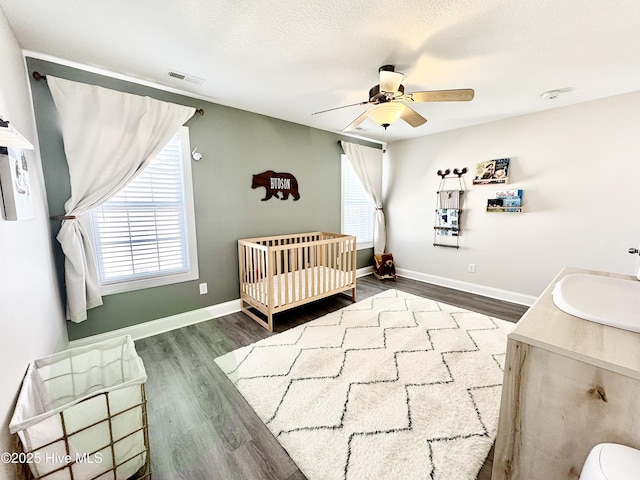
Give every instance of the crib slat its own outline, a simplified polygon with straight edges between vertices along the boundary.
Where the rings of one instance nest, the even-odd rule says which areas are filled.
[[[272,290],[272,284],[270,274],[271,272],[269,266],[269,255],[268,250],[261,252],[261,256],[263,265],[263,271],[261,272],[261,276],[264,280],[263,287],[265,304],[269,305],[272,298],[271,292]]]
[[[260,269],[259,279],[261,287],[262,301],[264,304],[268,304],[268,285],[263,282],[265,276],[266,264],[266,255],[264,251],[259,251],[259,255]]]
[[[310,247],[305,247],[306,259],[305,280],[306,284],[305,286],[306,294],[306,298],[310,298],[311,294],[311,287],[313,271],[311,270],[310,255]],[[308,241],[308,236],[307,239]]]
[[[313,255],[312,253],[314,268],[314,286],[313,295],[320,293],[319,281],[320,283],[320,271],[318,258],[319,254],[319,249],[316,244],[313,248]]]
[[[284,269],[285,291],[285,303],[287,304],[291,303],[291,295],[289,289],[289,275],[290,277],[289,257],[290,251],[288,250],[284,252]]]
[[[343,258],[343,246],[342,242],[338,242],[337,244],[338,252],[338,265],[337,271],[338,283],[337,287],[342,286],[342,280]]]
[[[253,298],[259,299],[258,297],[256,267],[256,249],[252,248],[250,254],[251,279],[252,285],[252,294]]]
[[[343,241],[342,241],[338,243],[339,247],[339,259],[340,257],[338,276],[339,274],[339,286],[344,286],[344,275],[345,261],[344,254],[345,246]]]
[[[252,283],[253,283],[251,267],[250,263],[252,251],[251,247],[245,246],[245,254],[244,256],[245,260],[246,280],[248,284],[247,286],[247,293],[252,297],[254,292],[253,293]]]
[[[330,287],[332,290],[338,286],[338,257],[337,259],[338,251],[337,244],[333,243],[331,245],[331,263],[333,267],[332,273],[333,281]]]
[[[239,272],[240,292],[241,296],[244,291],[245,286],[244,275],[245,277],[244,266],[244,261],[243,254],[244,246],[240,242],[238,245],[238,258]]]
[[[251,252],[251,256],[252,278],[252,282],[254,293],[254,297],[260,302],[259,293],[257,273],[258,251],[254,248]]]
[[[307,267],[306,278],[307,283],[306,288],[306,297],[309,298],[312,296],[313,292],[312,288],[313,284],[313,277],[314,273],[311,255],[311,246],[306,246],[305,251],[307,256],[306,269]]]
[[[269,266],[269,251],[267,250],[262,252],[261,253],[263,267],[262,276],[266,282],[263,287],[265,299],[265,303],[269,306],[272,299],[271,290],[272,292],[272,284],[270,274],[271,272]]]
[[[345,239],[344,244],[344,257],[345,263],[343,268],[344,274],[344,284],[345,286],[349,284],[348,271],[349,273],[350,265],[350,254],[349,241]]]
[[[328,243],[323,246],[323,251],[324,259],[323,263],[324,267],[324,291],[327,292],[329,291],[329,272],[330,272],[329,268],[330,264],[329,260],[330,258],[329,247]]]
[[[254,271],[253,262],[254,248],[248,247],[247,257],[248,267],[248,279],[250,288],[250,292],[251,296],[255,298],[255,275]]]
[[[257,249],[254,250],[255,258],[254,265],[255,271],[255,282],[258,299],[261,303],[264,303],[263,293],[263,289],[261,283],[261,251]]]
[[[352,269],[353,271],[356,263],[353,263],[354,258],[353,257],[354,248],[355,246],[353,241],[349,239],[349,284],[353,284],[353,279],[351,273]]]
[[[282,268],[281,261],[282,251],[277,249],[274,253],[275,262],[276,288],[275,288],[278,300],[277,305],[280,306],[282,305],[284,301],[282,297],[283,290],[283,286],[281,285],[282,279]],[[276,305],[274,302],[273,306],[275,309]]]
[[[343,284],[341,285],[346,286],[348,283],[347,274],[349,267],[349,261],[348,263],[349,255],[348,242],[349,241],[345,240],[342,242],[343,246],[343,263],[342,268]]]
[[[295,261],[293,257],[293,251],[290,244],[287,245],[288,251],[287,249],[288,265],[288,272],[289,290],[292,292],[287,294],[290,296],[288,301],[293,301],[293,273],[292,273],[295,269]]]
[[[257,249],[255,251],[256,261],[255,259],[256,267],[255,265],[256,271],[256,278],[255,282],[260,302],[264,304],[265,303],[264,288],[262,284],[263,267],[262,262],[262,251]]]
[[[297,298],[295,299],[299,300],[304,299],[303,294],[302,273],[303,268],[302,259],[302,248],[297,247],[297,257],[298,261],[297,265],[298,281],[296,286]]]

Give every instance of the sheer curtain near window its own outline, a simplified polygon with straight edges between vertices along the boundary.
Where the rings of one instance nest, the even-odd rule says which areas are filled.
[[[361,181],[364,188],[376,208],[376,212],[374,226],[374,254],[384,253],[386,242],[386,233],[385,218],[382,203],[382,152],[381,150],[352,143],[341,141],[341,145],[351,165]]]
[[[75,217],[71,220],[64,220],[57,238],[65,255],[65,276],[67,296],[67,319],[78,323],[87,319],[87,310],[102,304],[101,287],[91,243],[80,216],[105,202],[125,186],[154,159],[176,132],[195,112],[194,108],[169,103],[149,98],[47,76],[47,81],[60,117],[65,154],[69,168],[71,196],[65,204],[65,215]]]

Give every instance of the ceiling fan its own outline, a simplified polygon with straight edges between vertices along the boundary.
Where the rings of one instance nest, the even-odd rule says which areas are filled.
[[[313,115],[359,105],[373,104],[373,106],[359,116],[342,131],[353,130],[366,119],[370,118],[385,129],[399,118],[403,120],[413,127],[417,127],[426,123],[427,119],[408,106],[407,103],[422,102],[469,101],[474,98],[474,89],[437,90],[405,93],[405,86],[401,84],[404,74],[395,71],[395,65],[384,65],[379,68],[380,82],[369,90],[369,100],[357,103],[316,112]]]

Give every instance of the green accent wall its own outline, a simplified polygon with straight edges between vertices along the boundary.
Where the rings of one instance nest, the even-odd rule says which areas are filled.
[[[340,228],[340,139],[380,148],[377,144],[352,139],[333,133],[148,87],[34,58],[27,58],[50,215],[64,214],[64,204],[70,195],[69,179],[57,112],[46,83],[31,79],[33,71],[62,78],[204,109],[204,116],[196,115],[185,124],[189,127],[191,148],[197,147],[203,158],[192,164],[200,280],[105,296],[103,306],[90,310],[86,321],[78,324],[67,322],[70,340],[81,338],[233,300],[239,299],[237,255],[237,240],[242,238],[320,230],[338,232]],[[292,173],[298,180],[301,198],[297,201],[272,199],[263,203],[264,189],[251,189],[252,175],[270,170]],[[52,221],[52,240],[55,251],[58,281],[64,283],[64,257],[55,236],[60,226],[59,221]],[[371,249],[358,251],[358,268],[372,265],[373,253]],[[198,285],[202,282],[208,282],[208,294],[200,295]]]

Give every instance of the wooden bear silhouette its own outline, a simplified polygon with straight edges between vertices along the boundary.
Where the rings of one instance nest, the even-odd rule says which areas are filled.
[[[280,198],[278,193],[282,191],[282,196],[281,200],[287,200],[290,194],[296,202],[300,197],[298,190],[298,183],[296,178],[290,173],[277,173],[271,170],[269,170],[259,174],[253,175],[252,189],[263,187],[266,189],[266,196],[261,201],[266,201],[273,197]]]

